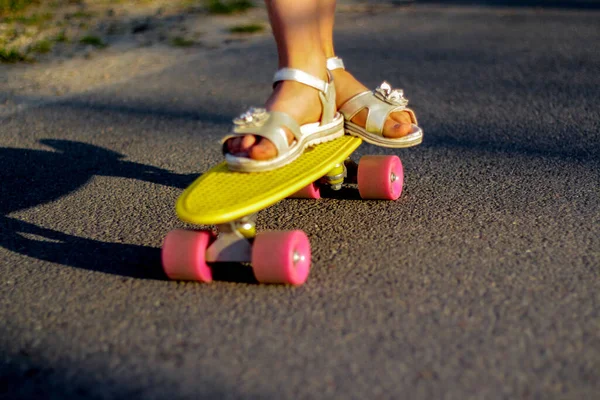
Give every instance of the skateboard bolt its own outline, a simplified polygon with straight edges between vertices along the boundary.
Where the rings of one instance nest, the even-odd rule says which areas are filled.
[[[293,260],[294,264],[298,264],[296,263],[301,262],[305,261],[305,257],[306,256],[302,255],[296,251],[294,251],[293,256]]]
[[[396,174],[392,172],[390,178],[391,182],[396,182],[398,180],[398,176]]]

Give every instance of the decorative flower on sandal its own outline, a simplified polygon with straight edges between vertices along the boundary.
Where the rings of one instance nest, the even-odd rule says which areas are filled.
[[[268,118],[269,114],[265,108],[258,108],[252,107],[233,120],[234,124],[239,127],[250,127],[259,126],[263,124]]]
[[[404,94],[402,89],[392,89],[391,85],[385,81],[384,81],[380,86],[376,88],[374,93],[377,98],[392,105],[399,106],[406,106],[408,103],[408,99],[404,98]]]

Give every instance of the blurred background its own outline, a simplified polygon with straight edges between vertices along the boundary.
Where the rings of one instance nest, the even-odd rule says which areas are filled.
[[[77,56],[91,57],[95,52],[111,47],[115,50],[124,51],[135,47],[158,45],[182,48],[205,46],[213,47],[251,35],[263,33],[269,29],[263,2],[257,0],[6,0],[0,0],[0,63],[32,62],[71,58]],[[429,4],[437,6],[534,7],[565,9],[600,9],[600,0],[530,0],[526,1],[504,0],[372,0],[368,1],[340,0],[338,4],[339,9],[397,7],[409,7],[416,4]]]

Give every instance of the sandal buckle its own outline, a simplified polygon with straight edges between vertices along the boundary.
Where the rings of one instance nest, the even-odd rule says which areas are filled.
[[[250,108],[232,121],[238,127],[252,127],[259,126],[265,123],[268,118],[269,118],[269,114],[265,108],[250,107]]]

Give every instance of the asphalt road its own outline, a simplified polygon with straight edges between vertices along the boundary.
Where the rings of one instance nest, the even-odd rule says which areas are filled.
[[[260,104],[269,92],[276,58],[270,37],[249,46],[234,44],[224,49],[200,50],[194,59],[159,73],[16,113],[0,120],[0,399],[130,399],[258,398],[263,399],[337,398],[342,399],[592,399],[600,392],[600,106],[600,28],[597,11],[572,9],[443,7],[431,5],[339,16],[336,40],[349,69],[372,87],[385,79],[406,90],[426,135],[422,146],[401,152],[362,145],[359,154],[400,154],[405,166],[406,182],[404,196],[397,202],[360,201],[349,187],[340,198],[283,201],[258,215],[260,229],[302,229],[311,237],[314,269],[303,287],[257,285],[244,267],[215,271],[218,280],[211,285],[167,281],[161,270],[158,250],[167,231],[181,226],[172,205],[185,185],[220,159],[218,140],[228,128],[230,119],[249,105]]]

